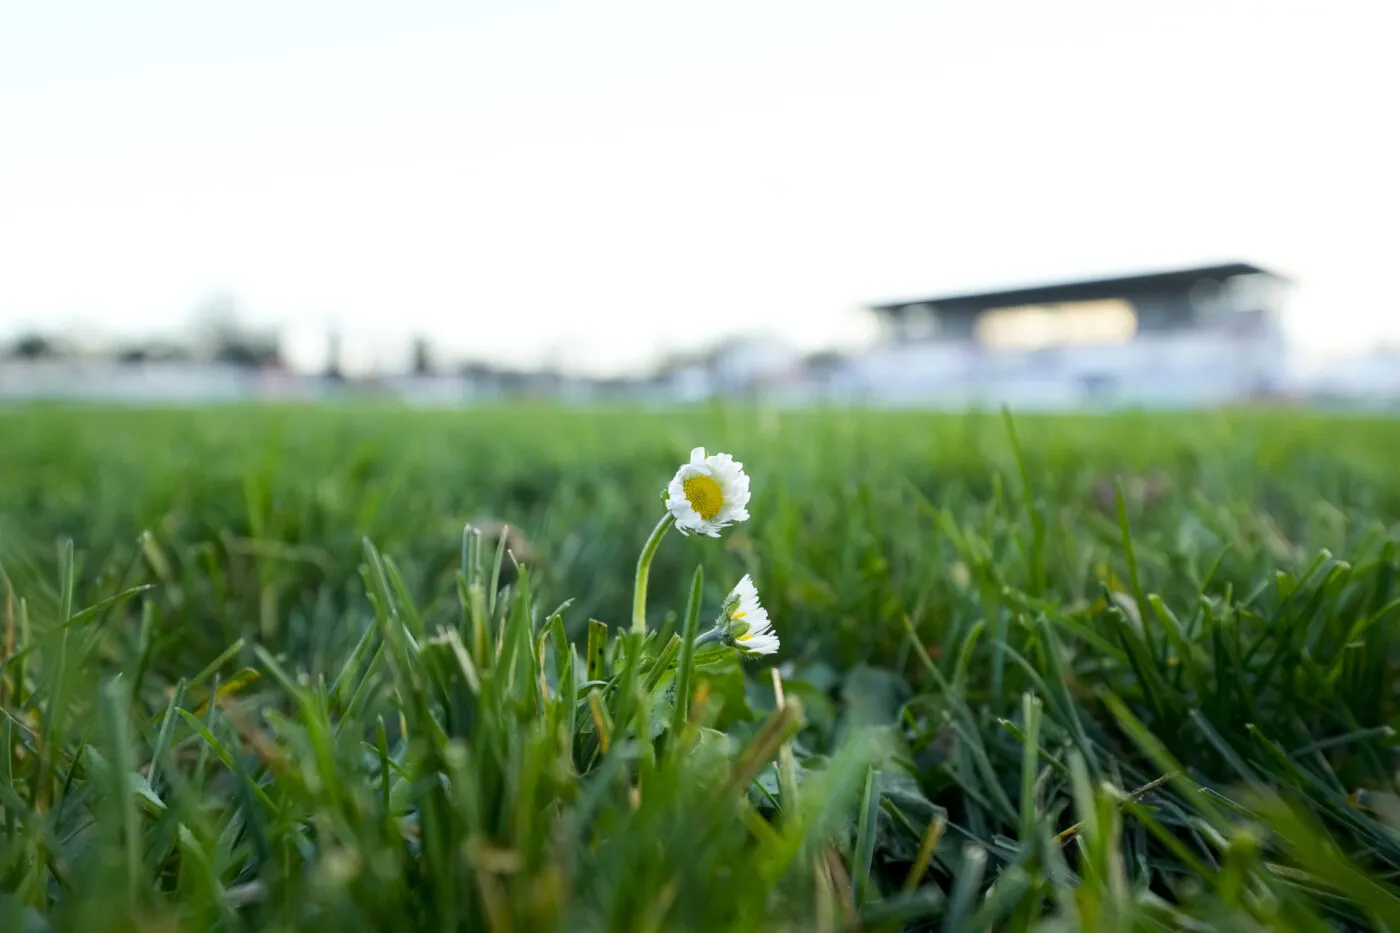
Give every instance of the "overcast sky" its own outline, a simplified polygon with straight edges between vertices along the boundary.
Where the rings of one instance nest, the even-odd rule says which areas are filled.
[[[632,366],[664,348],[700,347],[731,331],[768,330],[807,348],[864,336],[864,302],[1235,259],[1270,265],[1299,279],[1289,318],[1292,335],[1312,353],[1400,338],[1395,275],[1400,203],[1395,4],[1383,2],[852,2],[423,2],[70,2],[0,3],[0,332],[76,325],[116,334],[180,329],[213,293],[232,293],[249,320],[289,325],[294,354],[311,363],[331,325],[386,353],[419,330],[454,351],[531,363],[547,356],[593,371]]]

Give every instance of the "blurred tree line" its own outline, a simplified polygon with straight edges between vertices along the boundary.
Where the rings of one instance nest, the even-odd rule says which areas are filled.
[[[71,338],[50,332],[31,330],[19,335],[7,344],[0,346],[0,359],[23,361],[58,361],[84,359],[106,359],[125,365],[138,365],[150,362],[210,362],[249,368],[261,368],[281,365],[280,341],[277,332],[252,328],[241,320],[236,301],[229,295],[218,295],[205,302],[196,312],[193,326],[187,340],[149,339],[114,343],[96,350],[83,350]]]

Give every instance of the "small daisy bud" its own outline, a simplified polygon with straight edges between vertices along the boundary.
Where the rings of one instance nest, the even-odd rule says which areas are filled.
[[[760,601],[755,587],[750,576],[746,574],[734,588],[724,602],[724,617],[721,624],[726,625],[725,642],[734,646],[747,656],[758,656],[776,653],[781,644],[767,613]]]

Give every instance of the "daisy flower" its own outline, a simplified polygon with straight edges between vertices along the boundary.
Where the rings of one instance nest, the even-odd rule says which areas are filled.
[[[676,526],[684,535],[693,532],[718,538],[721,529],[750,518],[746,506],[750,498],[749,477],[743,472],[743,465],[724,452],[707,457],[704,447],[692,449],[690,461],[680,467],[667,488],[666,507],[675,519]]]
[[[734,588],[726,599],[723,608],[724,624],[727,628],[726,640],[745,654],[752,657],[777,653],[780,643],[767,612],[761,604],[755,586],[747,573]]]

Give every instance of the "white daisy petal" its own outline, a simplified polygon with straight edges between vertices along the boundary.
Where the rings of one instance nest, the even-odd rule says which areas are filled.
[[[780,646],[778,635],[771,633],[751,634],[744,636],[736,643],[736,647],[746,656],[753,657],[775,654]]]
[[[755,656],[773,654],[778,650],[780,642],[769,617],[760,600],[755,586],[750,576],[746,574],[736,585],[724,602],[726,622],[733,632],[734,627],[743,626],[740,634],[732,637],[731,643],[747,656]]]
[[[728,454],[722,453],[707,456],[703,446],[691,450],[690,461],[682,465],[668,485],[665,505],[674,517],[677,528],[684,534],[694,533],[717,537],[722,529],[748,519],[747,505],[750,499],[749,478],[743,471],[743,465]]]
[[[734,587],[725,602],[739,602],[745,600],[757,601],[757,591],[750,574],[745,574]]]

